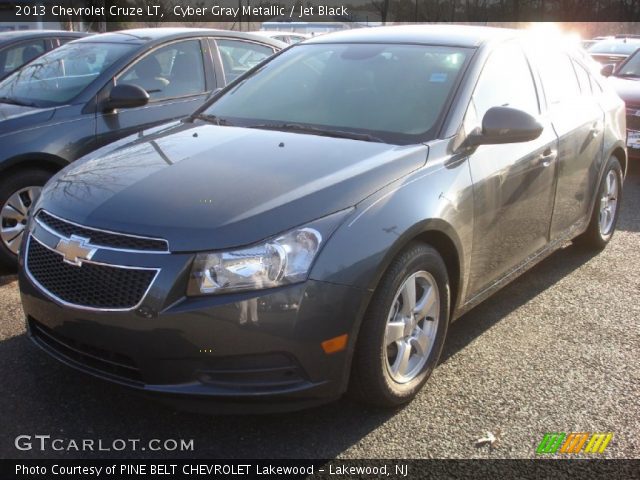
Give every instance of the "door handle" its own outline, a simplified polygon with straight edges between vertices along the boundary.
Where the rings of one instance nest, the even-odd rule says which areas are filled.
[[[592,137],[593,138],[597,138],[599,135],[601,131],[599,127],[596,125],[590,129],[590,134]]]
[[[544,166],[542,167],[547,167],[556,159],[557,155],[557,150],[547,149],[538,157],[538,164]]]

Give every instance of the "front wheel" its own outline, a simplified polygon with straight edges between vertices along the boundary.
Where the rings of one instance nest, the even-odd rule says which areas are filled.
[[[426,244],[414,243],[393,261],[375,292],[360,330],[353,361],[350,392],[362,401],[379,406],[393,407],[409,402],[418,392],[429,378],[439,359],[447,332],[450,305],[449,282],[445,264],[436,250]]]
[[[608,162],[603,176],[599,186],[596,203],[589,225],[584,233],[574,239],[574,243],[583,247],[596,250],[600,250],[604,248],[612,237],[615,230],[619,214],[622,197],[623,183],[622,169],[619,160],[615,157],[611,157]]]
[[[7,178],[0,186],[0,262],[10,267],[17,266],[17,257],[27,222],[29,211],[39,196],[43,186],[52,175],[49,171],[37,169],[30,169],[21,171]]]

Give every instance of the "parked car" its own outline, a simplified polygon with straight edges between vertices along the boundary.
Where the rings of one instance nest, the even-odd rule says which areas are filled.
[[[52,356],[80,370],[178,402],[207,401],[216,411],[296,409],[336,399],[348,389],[359,398],[376,405],[395,406],[409,401],[420,390],[439,361],[449,323],[571,239],[591,248],[602,249],[614,234],[626,168],[624,104],[602,79],[591,74],[580,59],[553,45],[545,49],[511,30],[442,25],[371,28],[321,36],[291,47],[246,74],[187,119],[95,152],[57,174],[45,187],[34,208],[21,251],[19,285],[30,338]]]
[[[293,44],[298,43],[312,37],[311,35],[302,33],[282,31],[273,31],[260,30],[258,31],[252,32],[257,35],[278,40],[288,44]]]
[[[588,52],[594,60],[603,65],[610,64],[614,65],[622,61],[637,49],[640,48],[640,39],[624,37],[622,38],[614,38],[599,41],[588,48]]]
[[[57,48],[72,40],[88,35],[87,33],[49,30],[28,30],[25,31],[0,32],[0,81],[4,78],[16,70],[44,53]]]
[[[19,70],[0,83],[0,140],[3,144],[0,159],[0,262],[15,263],[29,208],[48,179],[58,170],[81,156],[115,140],[154,125],[188,115],[205,102],[213,92],[286,45],[280,42],[243,33],[205,29],[173,29],[160,28],[123,31],[92,36],[69,43]]]
[[[636,51],[615,67],[611,66],[607,66],[603,69],[603,73],[609,77],[609,81],[626,105],[627,146],[629,158],[640,159],[640,49]]]

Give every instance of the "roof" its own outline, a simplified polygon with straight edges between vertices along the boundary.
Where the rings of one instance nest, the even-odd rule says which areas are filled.
[[[298,36],[307,38],[311,38],[311,35],[304,33],[292,31],[268,30],[260,30],[256,31],[250,32],[251,34],[269,37],[280,36]]]
[[[220,30],[204,28],[144,28],[138,29],[121,30],[116,32],[103,33],[79,40],[81,42],[100,42],[123,43],[144,44],[149,42],[203,36],[221,36],[254,40],[273,45],[274,47],[283,48],[287,45],[282,42],[264,37],[260,37],[248,33],[225,30]]]
[[[16,31],[12,31],[0,32],[0,42],[8,42],[28,39],[32,38],[49,37],[55,36],[56,37],[68,36],[78,38],[88,35],[86,33],[78,32],[73,32],[61,30],[18,30]]]
[[[493,40],[507,39],[518,36],[519,32],[515,30],[503,28],[485,27],[461,25],[436,25],[427,24],[423,25],[407,25],[352,29],[318,36],[304,42],[305,44],[314,43],[415,43],[432,45],[453,46],[473,48]]]

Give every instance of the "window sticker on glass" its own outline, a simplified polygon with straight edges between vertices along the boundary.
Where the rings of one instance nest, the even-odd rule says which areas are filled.
[[[433,83],[443,83],[447,81],[447,74],[445,73],[432,73],[429,81]]]

